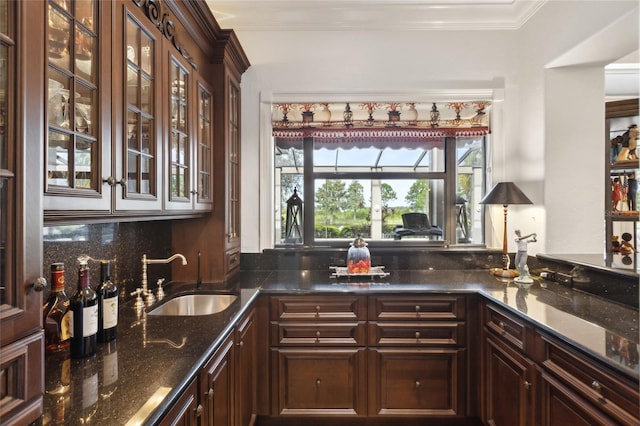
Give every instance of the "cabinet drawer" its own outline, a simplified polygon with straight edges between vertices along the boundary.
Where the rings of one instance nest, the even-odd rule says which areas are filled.
[[[369,350],[368,368],[371,376],[369,390],[369,414],[375,416],[465,416],[465,395],[467,388],[464,384],[465,370],[465,350],[460,348],[382,349]],[[426,420],[422,424],[430,424]]]
[[[366,305],[364,298],[355,296],[341,296],[293,296],[271,297],[271,319],[276,321],[289,320],[309,320],[314,321],[318,320],[323,321],[331,320],[342,321],[351,321],[366,320]]]
[[[522,321],[511,315],[491,305],[486,305],[485,310],[485,326],[488,331],[494,333],[512,345],[519,349],[524,351],[527,340],[527,334],[531,332]]]
[[[364,322],[356,323],[343,323],[339,322],[321,323],[299,322],[288,321],[286,322],[271,322],[271,345],[276,346],[340,346],[344,345],[355,346],[364,346],[366,343],[366,330]]]
[[[545,369],[561,383],[614,419],[621,424],[628,425],[635,425],[640,424],[640,415],[638,383],[619,375],[612,371],[607,370],[605,366],[578,353],[568,349],[552,340],[542,336],[544,344],[544,359],[542,363]]]
[[[466,342],[466,327],[464,323],[452,322],[379,322],[380,323],[369,322],[369,344],[373,346],[464,346]]]
[[[272,412],[282,416],[291,415],[330,415],[357,416],[366,414],[366,353],[364,348],[352,349],[285,349],[272,350],[272,378]]]
[[[435,296],[382,296],[370,298],[369,315],[369,319],[373,321],[388,320],[463,320],[465,316],[464,296],[433,295]]]
[[[239,267],[240,265],[240,249],[235,249],[226,252],[225,256],[225,260],[226,272],[229,272]]]

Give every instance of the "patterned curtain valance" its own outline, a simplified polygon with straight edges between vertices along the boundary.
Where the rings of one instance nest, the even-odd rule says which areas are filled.
[[[441,146],[444,137],[482,137],[489,134],[489,129],[485,127],[476,127],[472,128],[356,128],[334,129],[312,128],[273,128],[273,135],[277,147],[285,149],[292,148],[302,148],[302,143],[305,138],[313,138],[315,147],[333,149],[340,148],[347,149],[355,147],[363,147],[393,148],[394,144],[399,148],[410,147],[430,149]]]

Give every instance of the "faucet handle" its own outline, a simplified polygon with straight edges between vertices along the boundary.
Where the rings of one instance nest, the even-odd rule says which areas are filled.
[[[157,296],[156,296],[158,300],[162,300],[164,298],[165,294],[164,290],[163,290],[162,286],[165,280],[165,278],[161,278],[157,280],[157,285],[158,287],[157,292]]]
[[[141,296],[142,292],[143,292],[142,288],[138,288],[130,294],[132,295],[130,296],[136,295],[135,308],[139,310],[140,309],[144,308],[144,302]]]

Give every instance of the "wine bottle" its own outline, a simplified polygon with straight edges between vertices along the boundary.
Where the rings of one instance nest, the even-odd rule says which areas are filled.
[[[78,272],[78,282],[77,289],[70,301],[71,323],[71,331],[70,354],[72,358],[81,358],[94,355],[96,351],[96,345],[98,326],[98,301],[96,293],[89,285],[89,269],[85,260],[81,262]]]
[[[70,302],[64,288],[65,281],[64,268],[64,263],[53,263],[51,266],[51,291],[46,302],[43,306],[43,322],[45,337],[45,351],[48,353],[60,351],[69,347],[70,340],[69,307]]]
[[[104,259],[101,263],[101,282],[97,289],[98,305],[98,333],[97,338],[99,342],[107,342],[115,339],[118,320],[118,290],[116,285],[111,281],[110,272],[110,262]]]

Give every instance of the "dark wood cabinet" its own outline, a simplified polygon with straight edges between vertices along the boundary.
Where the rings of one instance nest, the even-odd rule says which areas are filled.
[[[11,425],[30,424],[42,414],[42,397],[44,388],[42,314],[42,293],[37,290],[42,274],[42,209],[41,190],[44,174],[42,169],[44,146],[44,128],[33,123],[45,123],[40,101],[45,90],[42,70],[47,68],[43,57],[31,53],[45,50],[41,32],[29,30],[28,22],[46,22],[45,5],[40,2],[0,1],[0,61],[2,68],[0,75],[0,218],[0,322],[0,418],[3,424]]]
[[[272,371],[272,401],[271,414],[275,416],[409,417],[462,417],[466,415],[467,361],[466,304],[464,296],[435,295],[431,296],[343,295],[272,296],[270,336]]]
[[[487,423],[496,426],[535,425],[534,418],[535,411],[534,398],[535,363],[520,353],[512,349],[494,337],[487,337],[484,343],[486,364],[483,373],[485,380],[486,415]]]
[[[235,333],[236,355],[236,410],[235,408],[236,417],[235,426],[250,426],[255,425],[257,409],[257,350],[258,326],[256,322],[256,312],[253,307],[239,320]]]
[[[202,405],[198,401],[198,381],[197,380],[193,380],[177,401],[171,408],[159,423],[160,426],[197,426],[204,410]]]
[[[203,369],[200,375],[200,393],[203,407],[202,420],[203,424],[213,426],[234,426],[234,399],[235,395],[234,388],[234,368],[235,358],[233,334],[227,337],[211,359]]]
[[[541,355],[542,379],[541,401],[542,425],[555,425],[567,419],[576,419],[576,424],[588,423],[595,424],[640,425],[640,395],[637,382],[619,374],[589,356],[571,348],[562,342],[548,335],[540,334],[538,339]]]
[[[491,303],[485,303],[481,308],[481,313],[483,356],[481,386],[483,398],[482,419],[487,425],[543,425],[547,426],[564,425],[640,425],[640,415],[638,382],[607,367],[605,363],[534,327],[526,320]]]
[[[464,396],[465,348],[378,348],[369,350],[369,361],[368,368],[371,373],[372,382],[369,386],[369,414],[377,416],[398,416],[425,417],[458,416],[464,415]]]
[[[369,416],[422,416],[441,417],[466,415],[467,371],[466,300],[464,296],[435,295],[423,296],[391,296],[381,295],[369,297],[369,349],[368,368],[370,372],[369,393]]]
[[[365,337],[366,297],[349,295],[335,296],[308,296],[284,296],[271,298],[271,378],[272,384],[271,411],[274,416],[366,416],[366,342]]]

